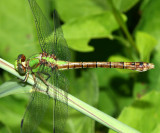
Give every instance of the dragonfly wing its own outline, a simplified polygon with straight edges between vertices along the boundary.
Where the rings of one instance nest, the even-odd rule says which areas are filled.
[[[54,45],[56,52],[55,50],[55,55],[56,55],[58,59],[63,60],[69,61],[70,57],[70,51],[69,51],[67,43],[64,37],[62,29],[60,24],[59,17],[55,9],[54,12],[53,16],[54,20],[54,43],[55,47]]]
[[[54,91],[53,89],[54,94],[52,95],[54,95],[54,99],[55,99],[53,103],[54,103],[53,106],[54,107],[53,110],[53,125],[54,133],[63,133],[65,125],[66,120],[68,115],[68,104],[67,91],[68,86],[67,81],[63,74],[63,73],[60,72],[55,69],[52,71],[48,71],[49,75],[50,73],[50,78],[48,80],[49,83],[53,85]],[[60,98],[63,102],[59,101]]]
[[[43,118],[43,117],[48,106],[47,107],[49,100],[49,96],[43,94],[36,91],[34,91],[31,96],[30,99],[30,101],[28,105],[22,120],[21,123],[21,133],[33,133],[37,128]]]
[[[36,2],[36,0],[28,0],[33,14],[36,26],[38,38],[42,51],[47,53],[50,54],[55,54],[55,57],[56,55],[58,59],[64,60],[68,60],[69,56],[69,53],[67,44],[65,39],[64,39],[62,30],[60,24],[57,12],[54,9],[54,38],[53,40],[52,33],[52,29],[48,22],[46,18],[43,14],[40,8]],[[63,125],[64,127],[66,117],[64,116],[67,116],[67,93],[65,93],[64,96],[65,97],[64,102],[66,104],[61,103],[57,100],[55,101],[54,114],[54,130],[58,132],[61,130],[63,130]],[[55,69],[54,70],[50,69],[45,70],[45,68],[42,64],[39,70],[40,73],[46,72],[45,73],[50,75],[50,77],[48,80],[49,83],[61,89],[66,90],[67,86],[65,78],[63,78],[62,74]],[[58,92],[56,92],[55,97],[56,95],[57,99],[59,98],[61,94]],[[26,113],[26,115],[30,115],[30,113]],[[37,118],[33,118],[36,120],[33,121],[37,121]],[[32,118],[29,118],[29,122],[30,120]]]
[[[68,100],[67,96],[68,86],[66,79],[66,77],[65,79],[63,74],[58,71],[56,71],[54,75],[55,80],[53,81],[55,81],[54,85],[58,88],[62,89],[57,92],[56,93],[55,97],[57,98],[55,98],[54,109],[53,115],[54,121],[54,129],[55,133],[62,133],[64,132],[64,128],[66,123],[66,121],[68,114]],[[58,100],[57,99],[61,98],[59,97],[63,97],[63,102],[61,102]],[[64,91],[61,91],[62,90]]]
[[[58,14],[57,13],[55,9],[53,14],[54,22],[54,40],[52,36],[53,32],[52,28],[47,20],[47,19],[44,15],[42,11],[36,2],[36,0],[28,0],[34,17],[35,24],[36,26],[38,39],[41,47],[42,51],[47,53],[50,54],[55,54],[58,58],[59,59],[64,60],[68,60],[69,62],[70,54],[67,43],[63,35],[63,30],[62,32],[61,26],[59,20]]]
[[[67,82],[68,83],[64,75],[64,71],[63,73],[57,70],[58,69],[53,69],[51,68],[45,69],[45,65],[41,65],[39,69],[39,73],[43,73],[48,74],[50,78],[49,77],[47,81],[50,85],[54,85],[53,86],[52,88],[54,89],[53,92],[54,97],[53,114],[53,125],[54,133],[63,133],[65,124],[68,114],[68,99],[67,94],[68,86]],[[63,102],[59,101],[60,98]],[[60,89],[57,89],[58,88]]]
[[[55,39],[51,38],[52,32],[53,31],[52,28],[47,20],[47,19],[44,15],[38,4],[37,5],[36,0],[28,0],[34,17],[35,24],[36,26],[38,39],[41,47],[42,51],[50,54],[53,54],[55,49],[53,49],[54,47],[54,42],[53,40]]]

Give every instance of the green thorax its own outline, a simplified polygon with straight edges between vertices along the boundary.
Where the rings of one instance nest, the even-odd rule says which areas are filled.
[[[42,56],[42,54],[37,54],[35,55],[31,57],[30,57],[28,61],[29,61],[29,65],[27,65],[31,68],[31,72],[38,72],[40,69],[41,65],[44,65],[44,68],[42,69],[47,69],[45,70],[50,69],[51,69],[51,66],[46,64],[53,64],[59,66],[60,65],[64,65],[68,63],[66,61],[56,60],[55,59],[50,57],[51,56]],[[49,63],[45,63],[45,65],[41,62],[45,62],[44,61]]]

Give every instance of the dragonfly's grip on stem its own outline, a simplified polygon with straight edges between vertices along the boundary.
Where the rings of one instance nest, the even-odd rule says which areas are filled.
[[[58,69],[62,70],[69,69],[87,68],[100,68],[98,67],[105,68],[115,68],[126,69],[135,70],[141,72],[146,71],[150,69],[153,69],[154,68],[154,64],[150,63],[142,62],[68,62],[68,63],[61,65],[58,66]]]

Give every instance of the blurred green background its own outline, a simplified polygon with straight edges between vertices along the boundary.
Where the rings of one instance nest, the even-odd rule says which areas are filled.
[[[69,47],[71,51],[71,61],[143,61],[155,63],[155,69],[147,72],[141,73],[127,70],[109,69],[100,68],[96,69],[69,70],[68,80],[69,82],[69,93],[83,101],[116,118],[130,126],[144,133],[156,133],[160,132],[160,95],[159,91],[160,79],[160,74],[159,70],[160,66],[160,10],[160,0],[100,0],[81,0],[77,1],[73,0],[36,0],[47,17],[51,25],[53,26],[53,20],[52,16],[54,7],[56,8],[60,17],[63,31]],[[31,11],[27,0],[0,0],[0,57],[13,64],[18,55],[22,53],[28,57],[36,53],[41,52],[40,47],[36,38],[36,31]],[[30,94],[15,94],[0,99],[0,133],[15,133],[20,132],[20,122],[27,105]],[[68,107],[68,118],[65,133],[109,133],[114,132],[75,110]],[[49,133],[53,122],[47,117],[38,128],[37,132]],[[16,77],[0,69],[0,85]],[[52,114],[52,110],[50,108],[48,115]]]

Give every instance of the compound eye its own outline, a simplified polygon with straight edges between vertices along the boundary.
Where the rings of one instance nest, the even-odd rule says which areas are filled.
[[[26,60],[26,56],[25,58],[24,54],[20,54],[17,59],[17,60],[21,60],[21,62],[24,62]]]
[[[26,69],[22,64],[18,64],[18,71],[20,75],[25,75],[26,71]]]

